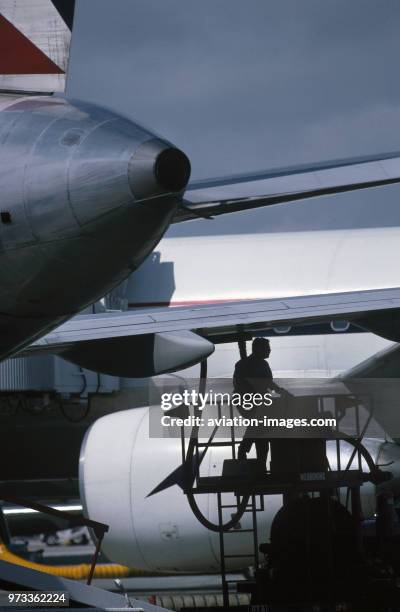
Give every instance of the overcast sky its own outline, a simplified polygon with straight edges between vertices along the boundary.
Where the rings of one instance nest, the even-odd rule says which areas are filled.
[[[69,95],[108,106],[168,138],[187,153],[192,163],[192,177],[196,179],[269,169],[275,167],[365,154],[400,150],[400,83],[399,68],[400,46],[400,3],[395,0],[176,0],[78,0],[70,70]],[[176,233],[188,232],[253,231],[331,227],[400,224],[400,187],[388,187],[384,189],[326,198],[293,205],[220,218],[213,222],[197,222],[172,230]]]

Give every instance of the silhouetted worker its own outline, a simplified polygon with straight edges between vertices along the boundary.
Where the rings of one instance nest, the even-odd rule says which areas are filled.
[[[245,357],[236,363],[233,379],[235,392],[239,393],[243,396],[246,393],[259,393],[263,394],[274,391],[280,394],[288,392],[277,385],[273,380],[272,372],[266,359],[270,356],[271,352],[270,344],[268,339],[258,337],[253,340],[251,355]],[[251,426],[247,429],[239,446],[238,453],[238,459],[245,459],[254,442],[256,448],[257,458],[265,463],[267,459],[269,448],[269,443],[268,439],[254,436],[259,428]],[[251,410],[247,416],[252,417]]]

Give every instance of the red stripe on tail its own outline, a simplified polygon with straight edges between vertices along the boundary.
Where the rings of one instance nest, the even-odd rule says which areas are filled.
[[[64,72],[49,58],[37,47],[7,20],[3,15],[0,15],[0,74],[4,75],[31,74],[63,74]]]

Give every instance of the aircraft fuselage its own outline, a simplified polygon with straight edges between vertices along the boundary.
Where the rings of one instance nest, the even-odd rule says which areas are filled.
[[[10,355],[104,295],[136,269],[159,241],[171,222],[189,176],[190,166],[186,156],[171,145],[128,120],[91,104],[47,96],[28,98],[5,97],[0,99],[0,359]]]

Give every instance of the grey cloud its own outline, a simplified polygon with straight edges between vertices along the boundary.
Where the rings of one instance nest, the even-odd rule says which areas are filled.
[[[400,5],[397,0],[274,0],[201,0],[79,0],[71,62],[69,94],[111,107],[168,138],[184,149],[191,158],[194,178],[217,176],[327,159],[400,149],[400,80],[398,76]],[[376,221],[373,196],[354,195],[335,199],[339,219],[367,224]],[[327,203],[325,199],[317,209],[315,203],[297,204],[291,219],[297,219],[297,226],[336,223]],[[263,218],[271,229],[294,226],[274,210],[245,214],[244,219]],[[387,215],[380,223],[398,223],[396,188],[383,191]],[[223,218],[214,227],[235,228],[235,220]],[[179,228],[171,232],[204,231]],[[201,222],[191,228],[204,228]]]

